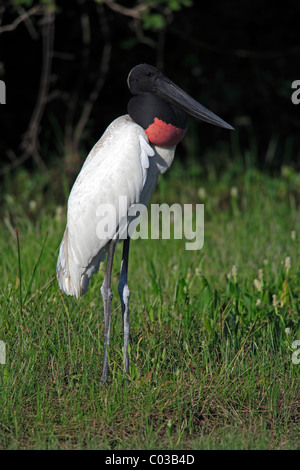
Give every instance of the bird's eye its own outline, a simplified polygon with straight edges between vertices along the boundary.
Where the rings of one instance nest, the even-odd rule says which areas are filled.
[[[148,71],[147,73],[146,71],[146,76],[148,77],[152,76],[152,72]]]

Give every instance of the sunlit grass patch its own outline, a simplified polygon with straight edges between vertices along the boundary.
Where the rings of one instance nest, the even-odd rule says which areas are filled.
[[[177,179],[176,171],[159,187],[154,199],[158,202],[165,192],[170,203],[191,200],[205,203],[205,238],[203,250],[185,251],[185,240],[137,240],[132,242],[129,267],[131,333],[130,352],[131,379],[123,381],[121,310],[117,290],[121,252],[118,246],[112,275],[113,291],[112,339],[110,350],[110,387],[99,388],[103,348],[103,310],[100,289],[104,268],[93,278],[88,293],[78,301],[62,294],[58,289],[55,278],[57,251],[64,228],[64,212],[56,210],[52,200],[39,216],[25,212],[22,207],[36,208],[25,199],[7,200],[0,229],[1,246],[0,269],[0,339],[6,343],[7,362],[0,365],[0,447],[5,448],[199,449],[230,448],[268,449],[295,448],[299,445],[299,381],[300,365],[292,362],[293,342],[300,338],[299,319],[300,297],[299,241],[300,237],[299,209],[294,187],[283,179],[269,179],[255,172],[246,173],[233,183],[224,177],[219,183],[208,181],[206,186],[189,185],[186,194],[184,180],[189,181],[189,173]]]

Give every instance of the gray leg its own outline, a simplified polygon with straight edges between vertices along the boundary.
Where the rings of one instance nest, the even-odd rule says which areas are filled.
[[[104,308],[104,341],[103,360],[103,364],[102,375],[100,383],[108,383],[108,371],[109,367],[108,360],[107,350],[110,344],[110,336],[111,314],[111,303],[113,295],[111,289],[111,276],[113,261],[114,253],[116,244],[116,240],[111,240],[108,250],[107,259],[106,269],[103,283],[101,287],[101,291],[103,300]]]
[[[120,279],[118,287],[122,308],[123,327],[124,355],[124,370],[123,375],[130,375],[129,370],[129,357],[128,353],[129,335],[129,300],[130,292],[128,287],[127,278],[128,265],[129,249],[130,237],[124,240],[122,260],[121,266]]]

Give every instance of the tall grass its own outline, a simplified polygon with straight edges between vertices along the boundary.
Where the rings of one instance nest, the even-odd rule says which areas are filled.
[[[298,175],[269,178],[253,170],[235,176],[234,180],[226,174],[217,182],[212,174],[199,188],[198,177],[191,169],[184,172],[176,162],[169,175],[160,182],[152,202],[197,202],[205,204],[205,241],[202,251],[185,251],[185,240],[137,240],[132,242],[129,267],[131,334],[130,351],[132,379],[123,382],[121,310],[117,292],[121,250],[117,249],[112,278],[114,292],[110,355],[110,387],[99,387],[103,349],[103,317],[100,289],[104,267],[94,278],[86,295],[78,301],[60,294],[54,277],[57,251],[65,223],[64,210],[55,207],[55,200],[49,200],[40,214],[31,195],[22,199],[7,196],[0,226],[1,249],[0,266],[0,339],[6,343],[6,364],[0,365],[0,448],[89,449],[292,449],[299,447],[299,385],[300,365],[292,363],[293,341],[300,338],[299,310],[300,284],[299,241],[300,237]]]

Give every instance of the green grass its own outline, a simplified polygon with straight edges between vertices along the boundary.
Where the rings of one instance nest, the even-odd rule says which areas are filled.
[[[54,195],[45,205],[40,193],[34,198],[34,184],[24,181],[22,199],[15,188],[4,197],[2,221],[0,225],[0,339],[6,343],[6,364],[0,364],[0,449],[299,449],[300,364],[292,363],[292,342],[300,336],[300,264],[299,175],[292,172],[279,178],[271,178],[252,170],[232,176],[228,171],[218,182],[213,174],[202,180],[194,167],[184,171],[177,162],[160,183],[152,202],[205,203],[205,244],[201,251],[185,251],[185,240],[139,240],[132,242],[129,267],[131,334],[130,352],[132,380],[122,381],[122,338],[121,315],[117,289],[121,250],[118,245],[112,276],[114,294],[110,357],[110,387],[99,387],[103,347],[103,316],[100,290],[104,267],[93,279],[88,293],[78,301],[61,294],[54,279],[57,251],[65,225],[64,211],[57,209]]]

